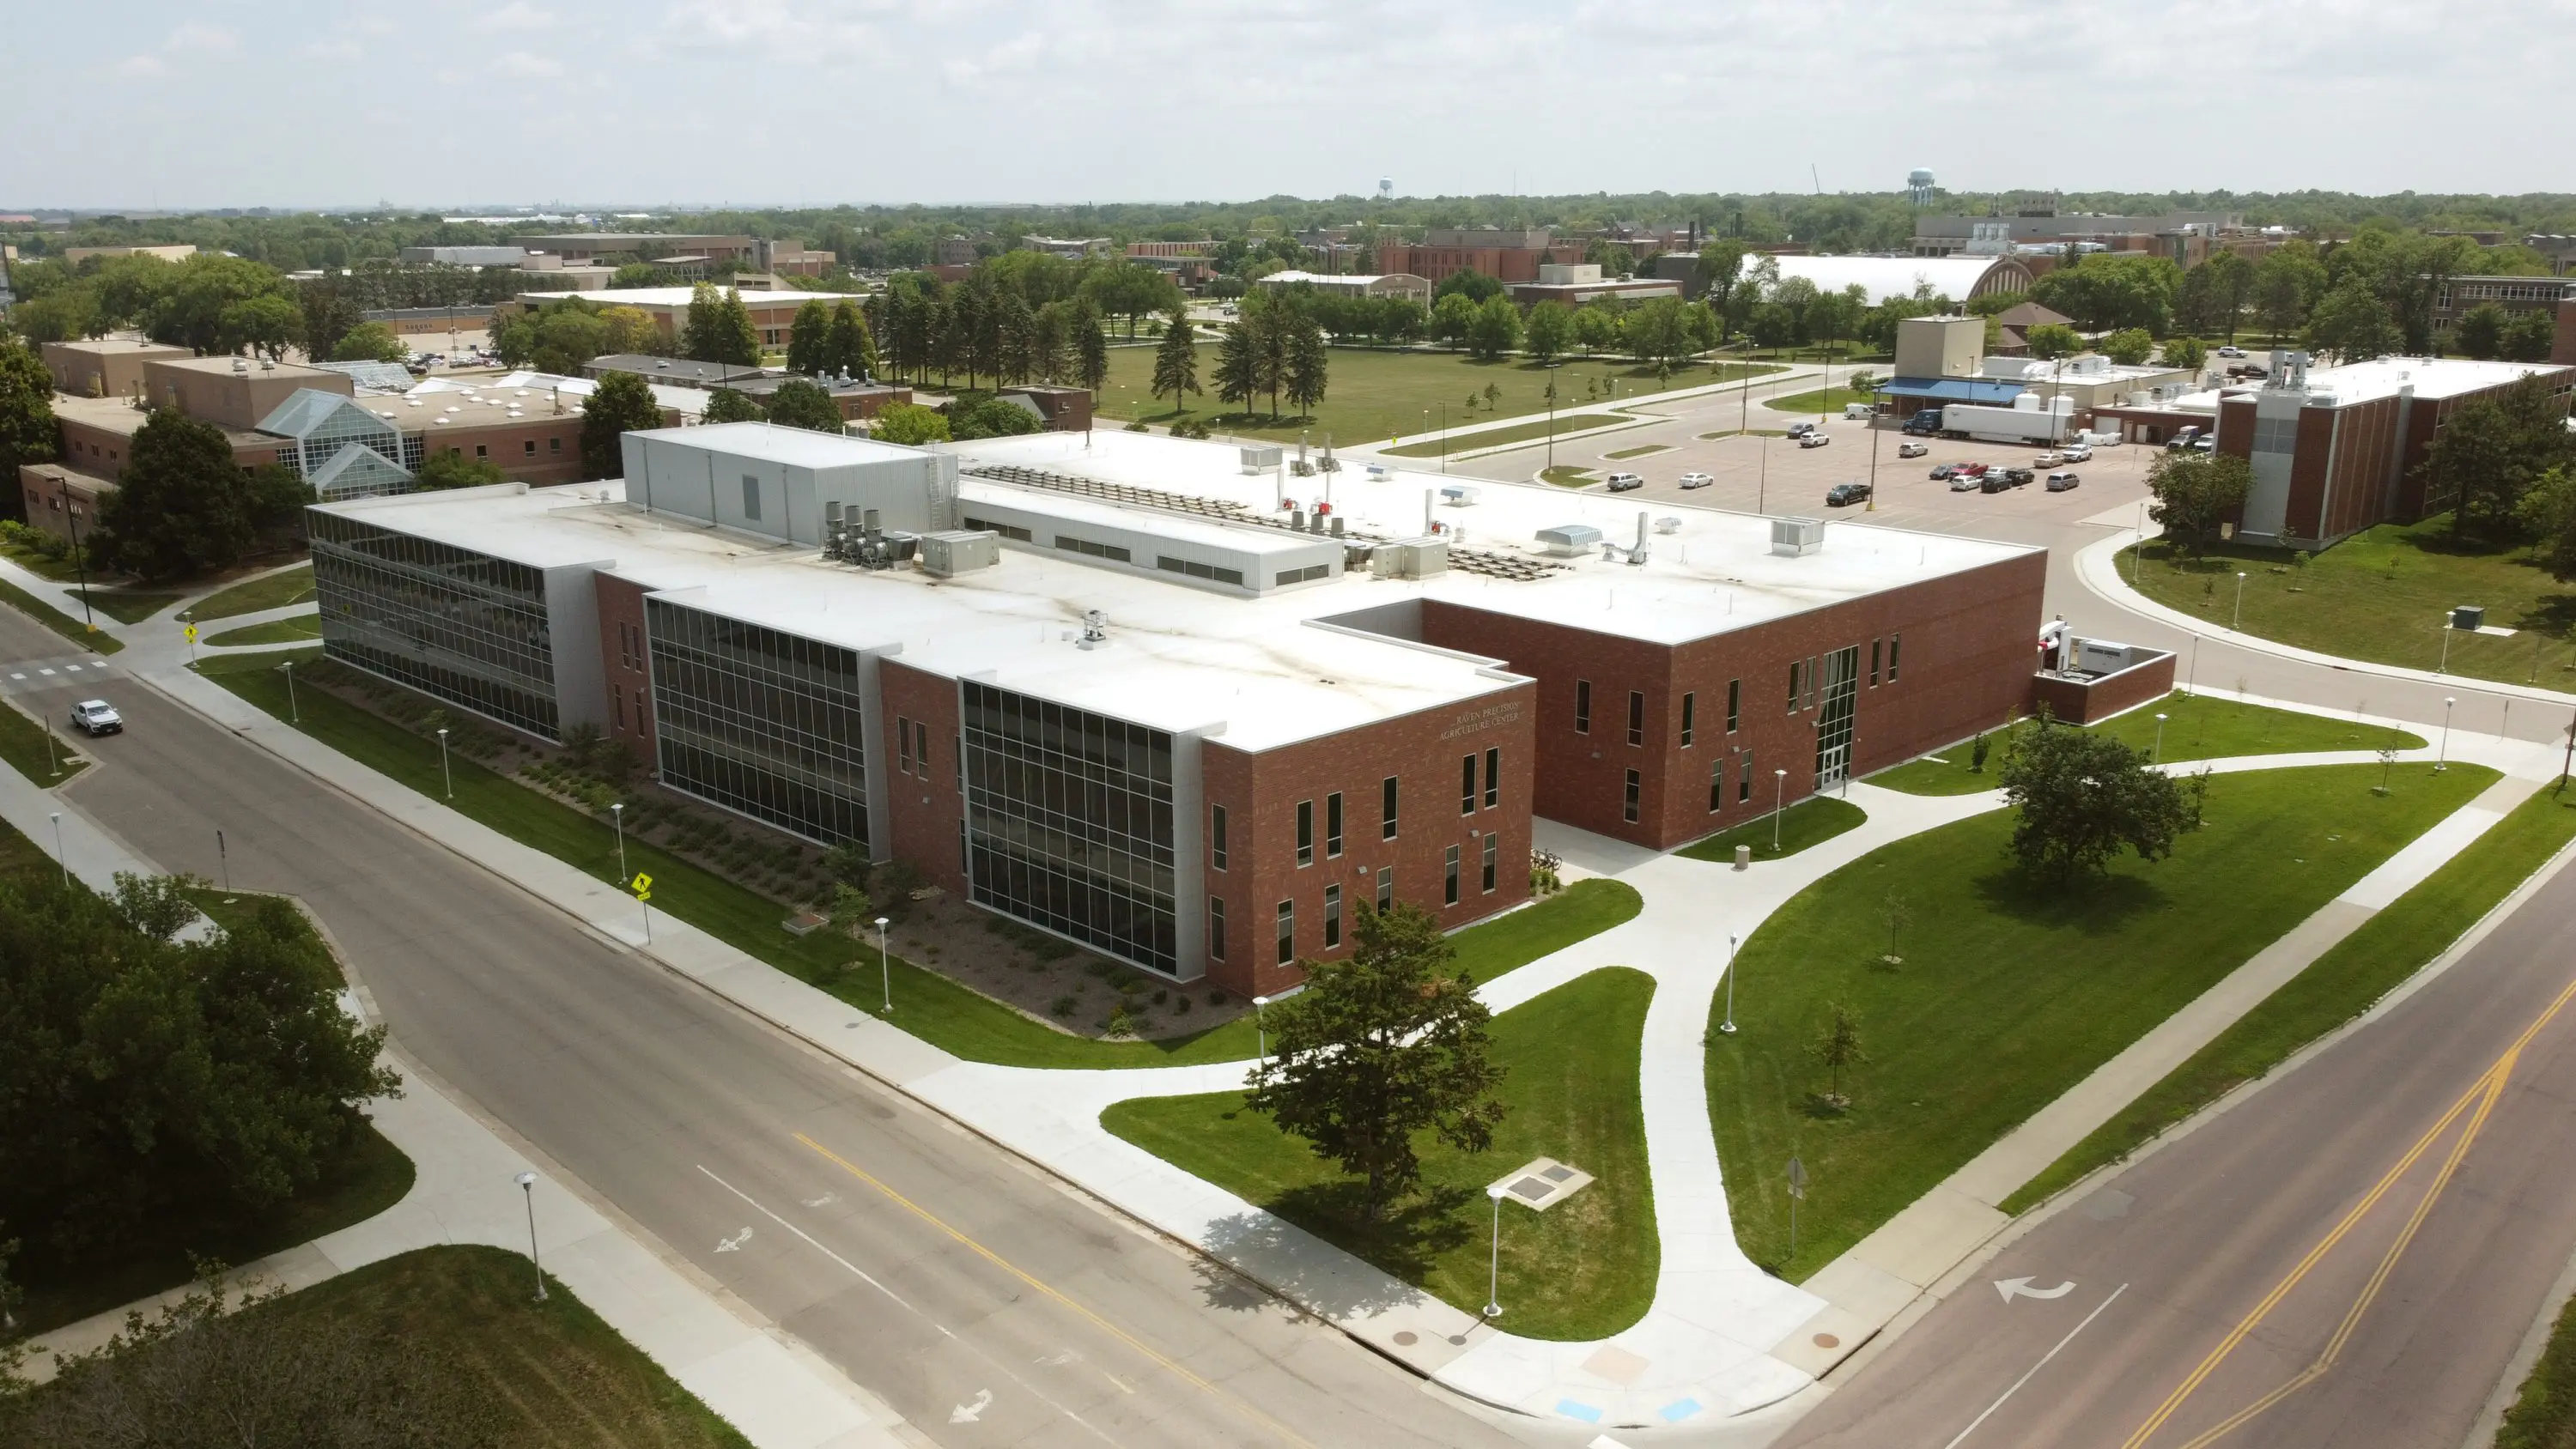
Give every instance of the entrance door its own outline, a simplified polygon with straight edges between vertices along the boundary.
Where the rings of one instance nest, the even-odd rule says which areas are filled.
[[[1816,719],[1817,735],[1815,788],[1820,791],[1842,782],[1849,769],[1857,688],[1858,649],[1856,645],[1821,657],[1821,703]]]

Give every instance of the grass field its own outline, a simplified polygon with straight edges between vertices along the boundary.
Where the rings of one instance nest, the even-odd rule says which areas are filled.
[[[41,577],[58,582],[76,582],[81,574],[81,568],[69,559],[51,557],[35,548],[21,544],[0,541],[0,556]]]
[[[227,630],[201,638],[202,643],[217,647],[296,643],[319,639],[318,618],[308,616],[274,621]]]
[[[1164,423],[1193,416],[1231,434],[1294,441],[1302,429],[1319,445],[1327,435],[1344,446],[1412,435],[1489,418],[1498,419],[1546,412],[1549,369],[1517,360],[1477,363],[1464,353],[1331,348],[1327,396],[1310,420],[1298,420],[1283,399],[1280,422],[1270,422],[1267,398],[1261,400],[1254,420],[1237,419],[1211,392],[1192,398],[1188,412],[1174,412],[1168,400],[1149,394],[1155,348],[1112,349],[1107,381],[1097,397],[1099,417]],[[1744,364],[1699,365],[1675,373],[1667,384],[1625,358],[1568,358],[1554,369],[1559,414],[1646,394],[1736,379],[1744,375]],[[1209,340],[1198,348],[1201,386],[1213,389],[1217,347]],[[1500,391],[1490,408],[1483,394],[1488,385]],[[1756,375],[1782,370],[1757,364]]]
[[[1827,413],[1838,416],[1847,403],[1871,404],[1875,400],[1873,394],[1837,387],[1767,399],[1763,405],[1775,411],[1796,414],[1810,414]]]
[[[2524,551],[2457,551],[2448,538],[2448,514],[2411,526],[2381,525],[2316,554],[2301,566],[2289,552],[2225,546],[2177,571],[2174,556],[2162,539],[2120,554],[2119,567],[2149,598],[2223,628],[2235,617],[2237,571],[2244,571],[2242,630],[2319,652],[2489,680],[2576,690],[2576,585],[2558,583]],[[2447,610],[2465,604],[2484,606],[2487,624],[2521,631],[2509,638],[2446,630]]]
[[[546,1302],[532,1301],[533,1272],[524,1254],[486,1246],[442,1245],[398,1254],[246,1310],[290,1322],[322,1320],[370,1339],[393,1342],[446,1374],[464,1375],[472,1384],[467,1399],[487,1406],[499,1444],[534,1449],[750,1449],[750,1442],[550,1276]]]
[[[2415,734],[2338,718],[2179,692],[2092,728],[2169,763],[2252,755],[2424,748],[2427,742]],[[1935,753],[1940,757],[1919,759],[1867,777],[1870,784],[1918,795],[1971,794],[2001,788],[2002,753],[2012,733],[2036,727],[2026,720],[2010,732],[1999,729],[1986,737],[1990,752],[1984,772],[1973,771],[1973,743],[1960,742]],[[2159,738],[2158,713],[2166,715]]]
[[[1246,1018],[1188,1036],[1142,1041],[1100,1041],[1067,1034],[940,975],[896,957],[889,962],[897,1026],[963,1058],[1006,1065],[1106,1069],[1240,1060],[1256,1054],[1255,1025]],[[686,921],[753,957],[873,1014],[882,1000],[875,951],[844,934],[821,930],[798,938],[783,927],[789,908],[653,845],[630,839],[624,869],[653,875],[653,909]],[[615,836],[608,824],[460,757],[453,758],[456,811],[602,880],[620,880]],[[1453,938],[1463,962],[1483,980],[1636,914],[1639,904],[1632,888],[1608,881],[1601,890],[1570,889],[1559,896]],[[298,690],[302,731],[432,799],[442,798],[436,744],[323,690],[309,687]],[[285,684],[272,659],[230,659],[200,671],[281,721],[289,717]]]
[[[2118,1161],[2242,1083],[2267,1074],[2297,1050],[2358,1015],[2437,956],[2572,839],[2576,839],[2576,795],[2544,789],[2455,857],[2331,949],[2002,1204],[2017,1214],[2107,1163]]]
[[[114,654],[125,646],[105,630],[88,628],[79,618],[64,613],[5,580],[0,580],[0,602],[19,609],[41,624],[85,649],[100,654]]]
[[[309,601],[315,593],[311,566],[306,564],[236,584],[209,596],[190,608],[190,616],[199,622],[257,612]]]
[[[1777,827],[1778,848],[1774,850],[1775,823],[1770,812],[1707,837],[1681,849],[1678,854],[1694,859],[1732,864],[1736,845],[1750,845],[1756,861],[1785,858],[1862,825],[1866,819],[1866,811],[1841,799],[1816,794],[1780,812]]]
[[[1602,455],[1607,459],[1623,461],[1671,450],[1672,445],[1657,443],[1616,450]]]
[[[0,758],[37,786],[45,788],[69,779],[87,764],[85,760],[72,758],[73,748],[67,740],[55,735],[49,745],[50,725],[37,720],[12,703],[0,701]]]
[[[1563,465],[1542,469],[1540,476],[1543,480],[1553,485],[1570,488],[1584,488],[1599,480],[1592,468]]]
[[[2006,854],[2013,813],[1994,811],[1880,848],[1801,892],[1754,933],[1737,957],[1736,1035],[1708,1037],[1708,1099],[1721,1158],[1734,1181],[1756,1186],[1728,1195],[1737,1238],[1749,1256],[1796,1280],[1822,1266],[2491,783],[2494,771],[2459,765],[2442,775],[2421,764],[2398,767],[2391,795],[2373,796],[2378,766],[2340,766],[2216,775],[2209,784],[2206,828],[2182,837],[2171,858],[2151,865],[2124,858],[2102,879],[2071,890],[2024,876]],[[1837,1003],[1856,1016],[1867,1061],[1844,1072],[1847,1113],[1822,1104],[1828,1073],[1807,1050]],[[1812,1174],[1795,1257],[1787,1251],[1783,1165],[1795,1154]],[[1909,919],[1890,931],[1891,898]]]
[[[178,602],[182,596],[174,593],[141,592],[105,589],[77,590],[73,591],[75,597],[84,598],[96,609],[124,624],[138,624]]]
[[[1388,455],[1409,458],[1431,458],[1466,453],[1507,444],[1543,439],[1549,436],[1550,422],[1541,420],[1488,429],[1476,433],[1393,447],[1384,450]],[[1583,430],[1645,421],[1622,414],[1591,413],[1587,414],[1559,414],[1553,425],[1558,440],[1565,441],[1568,434]]]
[[[1641,972],[1611,967],[1587,974],[1495,1018],[1494,1058],[1507,1069],[1500,1093],[1510,1108],[1487,1153],[1470,1155],[1424,1138],[1422,1190],[1372,1224],[1360,1213],[1357,1183],[1248,1107],[1241,1093],[1135,1100],[1114,1105],[1102,1117],[1108,1130],[1472,1313],[1487,1302],[1491,1215],[1484,1185],[1544,1154],[1593,1173],[1599,1180],[1543,1214],[1510,1203],[1503,1207],[1500,1246],[1502,1325],[1517,1335],[1576,1341],[1609,1335],[1634,1323],[1650,1307],[1659,1258],[1638,1088],[1640,1033],[1654,983]]]
[[[2493,1449],[2565,1449],[2576,1440],[2576,1301],[2572,1301],[2561,1312],[2541,1354],[2506,1411],[2493,1443]]]

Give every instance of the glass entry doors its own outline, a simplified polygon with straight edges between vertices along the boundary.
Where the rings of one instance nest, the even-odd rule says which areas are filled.
[[[1820,660],[1820,705],[1815,720],[1817,735],[1815,763],[1815,788],[1820,792],[1841,782],[1849,771],[1858,680],[1858,649],[1856,645],[1825,655]]]

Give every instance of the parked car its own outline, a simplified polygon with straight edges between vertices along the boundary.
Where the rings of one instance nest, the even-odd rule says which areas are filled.
[[[1965,472],[1955,472],[1950,476],[1949,483],[1950,492],[1978,491],[1982,483],[1978,475]]]
[[[2214,436],[2205,434],[2190,441],[2189,451],[2201,453],[2209,453],[2214,452]]]
[[[104,700],[95,699],[76,703],[70,710],[69,721],[73,727],[92,737],[105,734],[121,733],[123,728],[121,715]]]
[[[2268,377],[2268,370],[2264,365],[2256,363],[2246,363],[2242,369],[2242,376],[2251,379],[2262,379]]]
[[[1990,494],[2003,493],[2009,491],[2012,485],[2004,472],[1997,470],[1983,475],[1978,481],[1979,491]]]
[[[1841,507],[1863,502],[1870,498],[1872,490],[1868,483],[1853,481],[1833,485],[1828,491],[1825,500],[1827,507]]]
[[[2037,475],[2032,469],[2013,467],[2002,470],[2002,475],[2010,488],[2024,486],[2036,480]]]
[[[1712,475],[1704,472],[1690,472],[1679,476],[1678,485],[1682,490],[1692,490],[1711,486],[1714,482]]]
[[[1876,409],[1871,403],[1851,402],[1844,405],[1843,416],[1846,420],[1867,420],[1875,415]]]
[[[2071,470],[2057,470],[2048,474],[2045,484],[2045,491],[2053,492],[2071,491],[2080,485],[2080,476]]]
[[[1956,470],[1971,476],[1981,477],[1992,470],[1990,465],[1980,462],[1964,462],[1953,465]]]
[[[1928,452],[1928,444],[1918,441],[1907,441],[1899,443],[1898,458],[1903,459],[1925,456]]]
[[[1640,474],[1625,472],[1618,472],[1610,475],[1607,480],[1607,491],[1614,493],[1638,489],[1644,487],[1644,480]]]
[[[2057,466],[2063,459],[2059,452],[2053,450],[2040,453],[2031,460],[2034,467],[2045,468]]]
[[[2069,463],[2089,462],[2094,453],[2090,444],[2078,443],[2063,449],[2059,455],[2062,462]]]
[[[1830,445],[1832,439],[1829,435],[1819,431],[1811,431],[1797,438],[1798,445],[1802,450]]]
[[[2166,450],[2175,452],[2184,451],[2192,447],[2194,440],[2202,435],[2199,425],[2186,425],[2178,430],[2166,444]]]
[[[1963,466],[1955,463],[1944,463],[1931,467],[1928,477],[1935,482],[1968,476]]]
[[[1818,431],[1817,424],[1810,422],[1797,422],[1789,425],[1785,436],[1795,439],[1802,438]]]
[[[2215,351],[2217,356],[2229,358],[2240,358],[2247,355],[2242,349],[2232,345],[2223,345]]]

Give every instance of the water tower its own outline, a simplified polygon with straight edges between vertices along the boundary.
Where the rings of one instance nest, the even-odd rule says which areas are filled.
[[[1393,183],[1391,178],[1382,176],[1377,182],[1377,197],[1382,201],[1391,200],[1393,192]]]
[[[1929,168],[1917,167],[1910,172],[1908,178],[1908,193],[1910,201],[1917,206],[1926,206],[1932,202],[1935,176]]]

